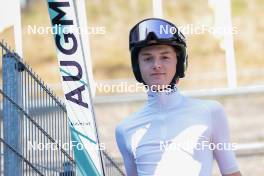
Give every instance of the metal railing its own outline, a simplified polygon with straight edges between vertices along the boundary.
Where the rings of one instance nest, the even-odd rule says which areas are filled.
[[[27,173],[31,173],[27,175],[44,175],[41,171],[36,168],[27,158],[23,156],[17,147],[15,148],[9,144],[3,139],[5,138],[3,132],[4,131],[2,118],[1,120],[0,125],[0,150],[1,154],[0,161],[1,162],[0,169],[0,175],[12,175],[17,172],[21,172],[20,170],[24,169],[24,173],[23,171],[22,174]],[[12,101],[0,88],[0,99],[6,103],[4,104],[10,104],[8,105],[13,106],[17,109],[15,109],[16,113],[19,111],[22,111],[14,101]],[[17,164],[15,169],[14,167],[11,173],[9,168],[10,168],[11,166]],[[5,171],[9,170],[9,172],[8,173]],[[14,110],[13,107],[11,111]],[[3,156],[5,157],[3,159],[2,155]],[[3,109],[3,107],[0,108]],[[14,162],[18,161],[17,162],[17,163]]]
[[[3,141],[10,146],[36,169],[43,175],[58,175],[64,172],[65,163],[69,163],[74,171],[75,163],[70,147],[64,149],[61,144],[70,144],[70,132],[67,123],[67,114],[63,105],[43,82],[21,58],[1,43],[2,51],[2,72],[3,88],[0,92],[3,97],[2,110],[3,136]],[[4,147],[4,157],[3,161],[4,167],[4,175],[17,173],[20,175],[34,175],[32,168],[21,163],[21,159],[13,156],[13,151],[5,150],[5,144]],[[42,111],[43,107],[50,108],[50,111]],[[14,169],[13,165],[19,166]]]
[[[105,168],[105,172],[106,176],[125,176],[124,172],[123,171],[120,167],[120,164],[112,158],[109,155],[106,151],[103,151],[103,155],[102,156]]]
[[[1,136],[0,175],[12,175],[16,172],[16,175],[68,175],[70,176],[75,175],[76,166],[71,147],[71,138],[68,123],[67,112],[65,106],[45,84],[29,66],[16,54],[9,49],[6,44],[0,42],[2,50],[2,70],[3,90],[0,88],[0,94],[1,112],[0,116]],[[103,155],[103,161],[105,165],[105,171],[106,175],[125,175],[113,159],[104,150]],[[17,165],[16,169],[13,165]]]

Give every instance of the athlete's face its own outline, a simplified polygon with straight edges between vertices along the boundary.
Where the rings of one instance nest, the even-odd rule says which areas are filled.
[[[176,53],[173,47],[172,46],[164,45],[153,45],[144,48],[140,50],[138,58],[139,60],[139,65],[141,74],[143,79],[148,86],[153,86],[157,87],[158,86],[161,88],[170,84],[176,72],[176,68],[177,60]]]

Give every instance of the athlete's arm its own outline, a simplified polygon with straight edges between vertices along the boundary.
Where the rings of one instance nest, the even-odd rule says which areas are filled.
[[[129,176],[137,176],[137,172],[136,167],[134,160],[134,158],[132,154],[128,149],[127,145],[126,144],[126,139],[124,138],[124,134],[122,128],[118,126],[116,129],[115,136],[116,134],[116,140],[118,147],[120,151],[121,152],[125,167],[126,171],[126,175]]]
[[[227,176],[239,176],[241,175],[238,168],[234,152],[232,149],[234,149],[232,143],[230,143],[228,126],[227,117],[225,113],[224,109],[220,103],[216,102],[215,102],[212,108],[211,121],[212,119],[212,142],[216,145],[214,146],[218,146],[214,151],[214,156],[217,162],[222,175]]]
[[[224,175],[222,176],[241,176],[241,173],[239,172],[235,172],[235,173]]]

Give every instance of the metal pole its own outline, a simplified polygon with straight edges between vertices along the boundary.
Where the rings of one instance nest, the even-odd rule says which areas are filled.
[[[22,30],[21,17],[20,0],[15,0],[15,3],[13,3],[13,8],[16,15],[15,14],[14,29],[15,42],[16,52],[22,57],[23,57],[22,44]]]
[[[153,10],[153,17],[158,18],[163,18],[162,4],[162,0],[152,0]]]
[[[235,53],[233,37],[233,33],[237,32],[238,31],[233,31],[232,21],[231,6],[231,1],[229,0],[221,0],[223,1],[215,0],[209,0],[209,4],[212,8],[214,12],[215,24],[215,28],[217,28],[222,29],[221,33],[217,32],[213,33],[217,38],[221,39],[221,43],[220,45],[222,49],[224,49],[225,53],[226,63],[226,67],[228,86],[230,88],[236,88],[237,86],[237,73],[236,68]]]
[[[21,153],[21,140],[20,136],[21,130],[21,120],[20,113],[9,101],[4,98],[3,103],[3,120],[4,140],[18,152]],[[5,54],[3,57],[3,90],[6,94],[8,96],[15,102],[19,105],[21,105],[21,91],[20,93],[21,85],[20,74],[18,70],[18,62],[13,58],[11,54]],[[15,172],[16,176],[21,176],[22,170],[22,160],[15,153],[11,151],[8,147],[4,146],[4,176],[13,176]]]
[[[228,82],[229,87],[232,88],[236,88],[237,86],[237,80],[236,67],[235,56],[234,45],[233,36],[230,32],[225,35],[225,51],[227,68]],[[230,30],[232,28],[232,24],[231,5],[231,1],[229,0],[224,0],[223,3],[223,4],[226,8],[226,28],[227,26]]]

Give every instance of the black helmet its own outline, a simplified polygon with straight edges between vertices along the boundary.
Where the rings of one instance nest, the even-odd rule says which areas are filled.
[[[146,84],[142,78],[139,67],[138,58],[139,51],[143,48],[147,46],[161,44],[169,45],[175,48],[177,52],[177,58],[176,73],[171,82],[171,85],[174,85],[177,79],[184,77],[184,73],[187,67],[187,60],[188,56],[186,52],[186,41],[184,36],[178,29],[175,25],[165,20],[157,18],[150,18],[142,20],[138,23],[130,30],[129,39],[129,47],[131,55],[131,61],[134,75],[137,81]],[[153,43],[149,44],[150,40],[154,40],[158,43]]]

